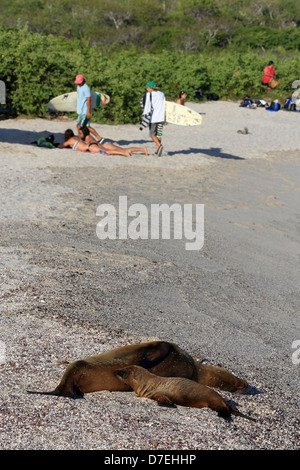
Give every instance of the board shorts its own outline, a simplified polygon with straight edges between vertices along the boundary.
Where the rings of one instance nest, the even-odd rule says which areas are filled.
[[[164,123],[162,122],[158,122],[160,123],[151,123],[149,126],[150,137],[154,135],[158,137],[162,137],[163,131],[163,127]]]
[[[88,120],[86,114],[80,114],[82,115],[78,115],[77,122],[77,124],[81,126],[82,127],[89,127],[90,125],[90,120]]]

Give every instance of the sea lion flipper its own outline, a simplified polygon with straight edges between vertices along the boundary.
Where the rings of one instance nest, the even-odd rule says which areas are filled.
[[[164,342],[159,342],[159,344],[151,345],[147,346],[143,351],[142,355],[137,365],[146,369],[150,369],[160,363],[169,355],[171,346],[170,343]]]
[[[251,417],[251,416],[246,415],[243,413],[232,407],[230,407],[230,409],[231,413],[237,416],[239,416],[248,420],[255,422],[257,421],[256,419]]]
[[[154,394],[152,397],[153,400],[157,401],[158,405],[161,406],[173,408],[177,408],[177,407],[167,396],[160,394]]]
[[[35,391],[27,390],[27,393],[30,394],[46,395],[59,396],[59,392],[55,390],[47,392]]]
[[[74,394],[62,395],[60,391],[56,389],[55,390],[48,392],[35,391],[27,390],[27,393],[30,394],[54,396],[64,396],[75,399],[83,398],[84,394],[77,390],[78,391],[74,391]]]
[[[203,364],[197,361],[196,364],[198,374],[198,378],[197,380],[200,384],[226,391],[233,392],[237,392],[242,393],[246,391],[248,387],[248,383],[243,379],[236,376],[227,370],[221,367],[207,364]]]

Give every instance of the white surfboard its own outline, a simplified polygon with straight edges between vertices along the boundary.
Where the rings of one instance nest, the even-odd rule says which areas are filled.
[[[66,93],[58,96],[54,98],[47,103],[47,107],[49,111],[66,112],[76,112],[77,106],[77,92]],[[110,98],[108,95],[98,92],[91,91],[91,99],[92,109],[108,104],[110,102]]]
[[[202,116],[197,112],[183,105],[178,104],[174,102],[166,101],[165,106],[165,121],[176,125],[187,126],[191,126],[200,125],[202,122]]]

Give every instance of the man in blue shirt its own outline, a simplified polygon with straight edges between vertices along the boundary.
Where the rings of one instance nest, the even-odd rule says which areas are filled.
[[[101,136],[92,128],[90,126],[90,121],[92,109],[91,102],[91,92],[89,87],[86,83],[83,75],[77,75],[74,83],[77,84],[77,112],[78,116],[77,123],[77,130],[79,131],[80,127],[88,127],[89,131],[97,137],[97,140],[101,140]]]

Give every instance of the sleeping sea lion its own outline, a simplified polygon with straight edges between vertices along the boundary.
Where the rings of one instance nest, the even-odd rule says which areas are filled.
[[[84,359],[73,362],[67,367],[59,384],[54,391],[46,392],[27,391],[32,393],[61,396],[75,398],[81,398],[86,393],[104,390],[117,391],[131,390],[131,388],[122,381],[114,374],[115,370],[123,368],[127,366],[136,365],[149,370],[159,376],[185,377],[203,384],[218,387],[224,390],[244,392],[247,388],[248,384],[224,369],[212,366],[207,366],[194,359],[187,353],[173,343],[162,341],[155,341],[146,343],[136,344],[119,347],[97,355],[90,356]]]
[[[245,415],[228,404],[217,392],[206,386],[189,379],[180,377],[160,377],[139,366],[131,366],[118,370],[114,372],[123,382],[131,387],[138,396],[148,398],[157,401],[159,405],[173,407],[179,405],[186,407],[202,408],[207,407],[217,412],[222,417],[227,418],[232,414],[234,414],[253,421],[257,421],[255,419]]]

